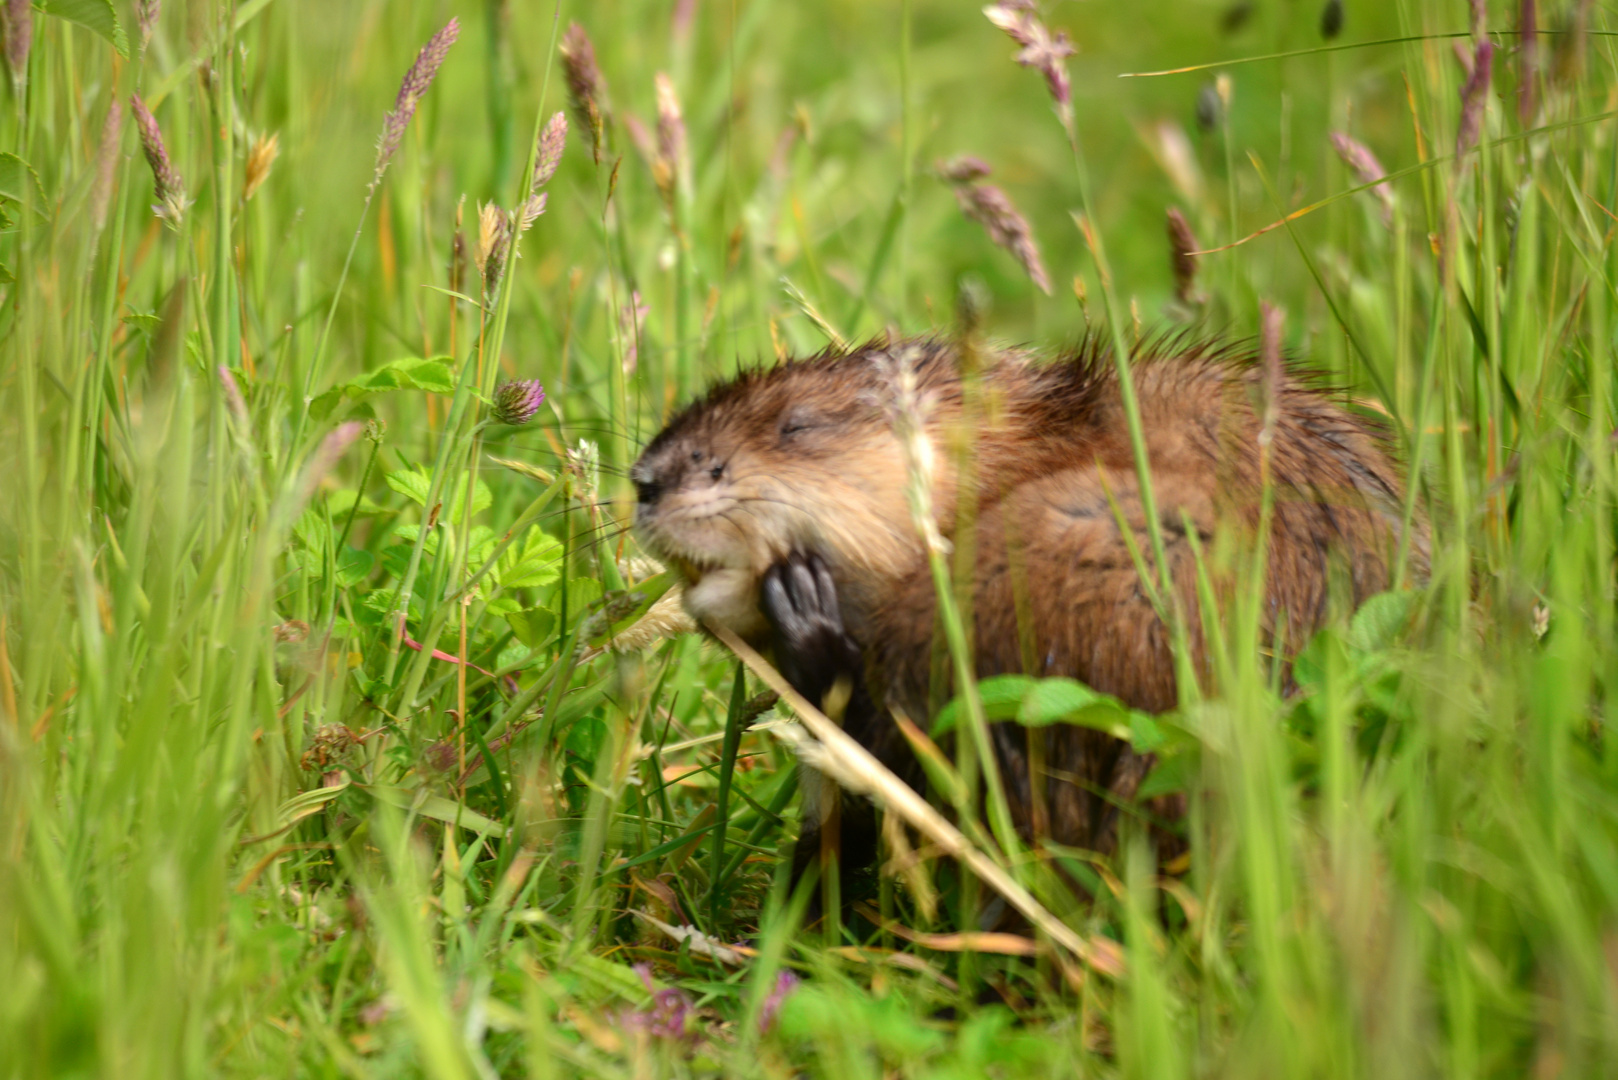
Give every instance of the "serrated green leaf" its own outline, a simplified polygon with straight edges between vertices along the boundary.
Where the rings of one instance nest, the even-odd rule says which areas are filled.
[[[384,478],[386,483],[391,489],[404,495],[416,504],[425,508],[431,485],[431,478],[418,469],[405,469],[387,473]]]
[[[310,414],[317,419],[325,419],[344,400],[355,401],[380,393],[396,390],[418,390],[452,395],[456,387],[447,355],[429,358],[411,357],[390,362],[326,391],[311,402]]]
[[[349,588],[362,582],[369,576],[375,564],[375,558],[370,552],[347,546],[338,557],[335,576],[336,582],[340,587]]]
[[[1350,647],[1362,653],[1378,652],[1389,647],[1409,620],[1416,593],[1406,590],[1379,593],[1365,600],[1351,619],[1348,637]]]
[[[1031,676],[1015,674],[988,677],[978,682],[978,691],[988,720],[994,721],[1014,718],[1023,699],[1038,680]],[[941,736],[955,727],[964,708],[960,698],[954,698],[939,711],[931,727],[932,737]]]
[[[1043,726],[1054,723],[1095,704],[1103,696],[1076,680],[1062,676],[1038,680],[1021,702],[1016,718],[1024,726]]]
[[[555,628],[556,615],[548,609],[540,607],[506,614],[505,618],[519,642],[528,648],[536,648],[550,639]]]
[[[43,0],[40,6],[47,13],[79,24],[91,30],[109,41],[120,56],[127,58],[129,54],[128,41],[111,0]]]
[[[545,586],[559,579],[564,546],[537,526],[530,528],[521,545],[513,544],[502,557],[496,569],[495,578],[506,589]]]
[[[35,210],[43,214],[45,210],[45,196],[43,187],[36,172],[28,163],[14,153],[0,152],[0,198],[20,203],[30,199]]]

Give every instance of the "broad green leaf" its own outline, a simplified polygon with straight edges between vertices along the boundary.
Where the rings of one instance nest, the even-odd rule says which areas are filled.
[[[341,489],[331,493],[327,498],[327,507],[334,520],[342,521],[352,511],[361,516],[374,515],[382,512],[384,508],[367,497],[360,495],[358,510],[354,509],[357,492],[353,489]]]
[[[560,574],[564,546],[537,526],[529,529],[521,545],[513,544],[502,557],[496,569],[495,578],[505,589],[512,589],[547,585],[557,580]]]
[[[16,154],[4,152],[0,154],[0,198],[21,203],[32,198],[34,209],[42,213],[45,209],[45,194],[37,174],[31,166]]]
[[[345,780],[336,786],[319,788],[303,792],[283,802],[276,812],[276,824],[283,829],[299,820],[319,812],[329,803],[338,798],[349,786],[349,782]]]
[[[1029,690],[1017,712],[1017,720],[1025,726],[1043,726],[1057,722],[1098,702],[1103,697],[1077,680],[1063,677],[1053,677],[1040,680]]]
[[[370,552],[352,547],[345,547],[338,557],[336,569],[336,583],[341,587],[348,588],[363,582],[369,575],[375,564],[375,558]]]
[[[41,7],[47,13],[79,24],[91,30],[109,41],[120,56],[127,58],[129,54],[128,41],[111,0],[43,0]]]
[[[556,619],[555,614],[546,608],[541,607],[506,614],[505,618],[519,642],[527,648],[536,648],[550,639],[554,631]]]
[[[1038,681],[1034,677],[1020,674],[1010,674],[990,677],[979,681],[978,689],[987,720],[994,721],[1010,719],[1015,717],[1023,699]],[[937,715],[930,730],[934,737],[947,733],[957,725],[965,706],[958,697],[946,704]]]
[[[418,505],[425,507],[431,486],[431,479],[426,473],[418,469],[405,469],[387,473],[384,479],[389,487],[410,499]]]
[[[1388,648],[1408,621],[1416,595],[1412,590],[1382,592],[1367,599],[1351,619],[1347,642],[1354,649],[1363,653],[1377,652]]]
[[[410,357],[393,361],[329,390],[315,398],[310,404],[310,415],[317,419],[325,419],[344,400],[354,401],[380,393],[403,389],[412,389],[444,394],[454,394],[455,384],[448,356],[430,358]]]

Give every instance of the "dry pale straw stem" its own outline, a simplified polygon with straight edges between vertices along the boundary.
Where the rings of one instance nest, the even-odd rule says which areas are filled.
[[[153,206],[154,213],[174,229],[178,227],[190,202],[186,195],[183,179],[171,161],[158,122],[138,94],[131,94],[131,104],[144,153],[153,174],[157,204]]]
[[[989,173],[989,167],[980,159],[968,156],[941,163],[937,167],[938,174],[951,184],[958,203],[965,216],[981,225],[995,243],[1013,255],[1038,287],[1048,295],[1051,291],[1050,280],[1028,222],[1004,192],[996,186],[977,182]]]
[[[1374,153],[1366,146],[1342,132],[1332,132],[1329,139],[1340,158],[1363,184],[1375,184],[1370,190],[1379,203],[1384,224],[1390,227],[1393,223],[1394,195],[1391,184],[1382,181],[1386,175],[1386,171]]]
[[[406,129],[422,97],[431,85],[450,48],[459,36],[459,19],[452,17],[444,27],[430,38],[404,76],[393,108],[387,115],[378,146],[373,183],[379,180],[399,147]]]
[[[565,33],[559,46],[572,106],[581,125],[590,135],[594,163],[599,165],[602,159],[607,114],[606,84],[598,66],[593,44],[582,26],[573,21]]]

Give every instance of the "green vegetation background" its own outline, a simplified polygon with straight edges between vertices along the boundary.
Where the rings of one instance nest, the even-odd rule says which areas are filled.
[[[1225,648],[1208,687],[1150,735],[1192,800],[1189,862],[1161,875],[1135,843],[1111,860],[1052,849],[1012,871],[1100,951],[1077,966],[1041,935],[1033,957],[952,936],[978,907],[940,859],[878,889],[887,924],[800,930],[777,869],[796,829],[794,756],[764,726],[742,733],[757,686],[721,649],[688,635],[617,653],[598,646],[650,603],[661,580],[621,529],[633,509],[624,470],[674,402],[735,367],[883,333],[950,330],[963,286],[986,300],[989,335],[1055,349],[1103,322],[1105,285],[1077,224],[1081,174],[1043,82],[974,3],[747,0],[545,3],[23,1],[6,5],[9,84],[0,124],[0,1077],[51,1076],[1601,1076],[1618,1060],[1618,759],[1607,727],[1615,712],[1613,242],[1618,175],[1610,4],[1452,0],[1044,3],[1039,17],[1071,35],[1074,115],[1126,339],[1174,326],[1256,335],[1263,301],[1283,308],[1288,347],[1388,419],[1434,533],[1432,577],[1337,622],[1299,661],[1300,697],[1281,699],[1242,588],[1209,627]],[[602,161],[576,115],[547,203],[503,276],[478,274],[480,204],[523,201],[537,132],[569,99],[555,47],[573,19],[591,36],[605,83]],[[1050,274],[1049,296],[961,210],[936,161],[976,155],[1024,215]],[[376,141],[415,52],[454,15],[461,32],[379,180]],[[1323,206],[1175,277],[1164,214],[1178,206],[1204,248],[1227,244],[1325,199]],[[540,379],[546,403],[527,425],[484,424],[497,381]],[[1367,145],[1396,177],[1386,203],[1333,151],[1334,130]],[[1475,149],[1463,129],[1462,89],[1486,39],[1494,48]],[[130,96],[150,105],[173,171],[156,191]],[[658,150],[658,72],[682,105],[685,150]],[[1091,883],[1091,901],[1050,886],[1055,864]],[[1250,564],[1209,553],[1239,587]]]

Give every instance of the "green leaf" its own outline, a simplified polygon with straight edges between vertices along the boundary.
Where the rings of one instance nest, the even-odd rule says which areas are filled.
[[[375,563],[375,558],[370,552],[346,546],[338,557],[335,576],[337,585],[346,588],[352,587],[364,581],[369,575]]]
[[[456,388],[447,355],[430,358],[412,357],[396,360],[368,372],[355,379],[332,388],[314,399],[310,406],[310,415],[317,419],[325,419],[345,400],[354,401],[391,390],[412,389],[452,395]]]
[[[508,832],[505,826],[446,798],[432,795],[422,796],[420,792],[406,788],[381,785],[354,785],[357,789],[366,791],[379,801],[472,831],[486,835],[505,836]]]
[[[1409,620],[1416,595],[1413,591],[1402,590],[1377,594],[1367,599],[1351,619],[1348,637],[1350,647],[1363,653],[1377,652],[1388,648]]]
[[[521,545],[513,544],[502,557],[496,569],[495,578],[506,589],[544,586],[556,581],[560,574],[564,546],[537,526],[533,526],[529,530]]]
[[[32,199],[34,209],[43,214],[45,209],[45,196],[43,187],[34,169],[20,157],[12,153],[0,153],[0,198],[21,203]]]
[[[978,682],[978,692],[984,708],[986,719],[995,721],[1015,718],[1022,701],[1038,681],[1034,677],[1020,674],[991,676]],[[931,726],[931,734],[935,737],[945,734],[957,724],[964,706],[959,698],[954,698],[941,709]]]
[[[129,54],[128,41],[111,0],[43,0],[41,7],[47,13],[80,24],[108,40],[120,56],[127,58]]]
[[[431,479],[425,472],[418,469],[404,469],[385,474],[385,481],[390,488],[404,495],[419,506],[425,507],[431,486]]]
[[[546,608],[542,607],[505,614],[506,620],[518,640],[529,649],[538,647],[550,639],[554,631],[556,619],[555,614]]]

